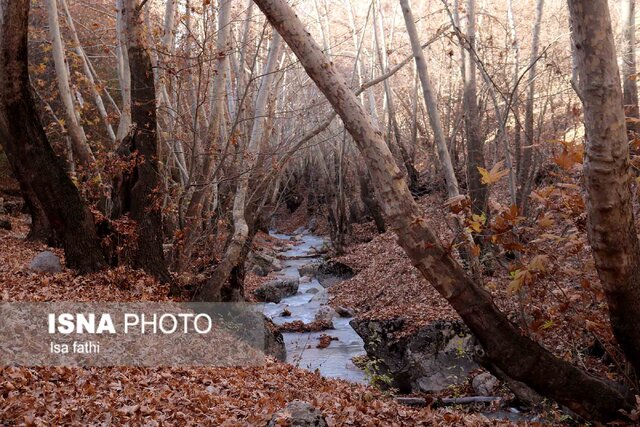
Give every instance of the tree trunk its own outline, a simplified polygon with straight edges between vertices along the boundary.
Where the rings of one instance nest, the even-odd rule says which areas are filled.
[[[116,136],[114,132],[103,101],[92,73],[88,57],[86,55],[78,37],[74,22],[68,7],[66,0],[60,0],[62,5],[74,45],[74,49],[82,62],[84,72],[87,79],[87,83],[91,92],[99,114],[105,126],[107,134],[112,144],[115,144]]]
[[[467,277],[448,251],[428,227],[420,209],[413,199],[399,169],[381,135],[355,96],[348,88],[343,77],[325,55],[284,0],[254,0],[292,49],[307,72],[340,116],[363,156],[371,172],[374,185],[379,192],[390,227],[397,233],[400,243],[413,263],[460,315],[483,346],[487,359],[513,378],[526,383],[540,393],[555,399],[585,417],[601,419],[617,419],[621,408],[630,409],[633,404],[632,394],[627,390],[621,390],[607,382],[590,376],[567,362],[559,359],[525,336],[499,311],[486,291]]]
[[[611,321],[616,338],[636,371],[640,374],[640,247],[634,223],[631,187],[632,177],[629,171],[629,157],[619,73],[607,0],[595,0],[588,2],[569,0],[569,8],[572,24],[581,91],[583,101],[586,142],[584,167],[585,185],[587,191],[586,204],[588,216],[588,236],[594,255],[597,270],[607,297]]]
[[[476,64],[472,57],[475,47],[476,20],[475,9],[475,0],[467,0],[467,20],[466,39],[468,46],[463,52],[464,88],[463,96],[466,139],[467,145],[467,173],[468,189],[473,212],[479,214],[486,211],[488,196],[488,187],[481,182],[481,177],[478,167],[485,167],[483,139],[480,135],[480,119],[477,96],[476,69]]]
[[[447,188],[448,197],[454,197],[459,195],[458,183],[448,150],[436,101],[433,91],[428,73],[426,61],[423,54],[411,9],[408,0],[400,0],[400,2],[412,48],[413,53],[415,60],[417,72],[422,86],[424,99],[426,104],[430,122],[433,132],[439,158],[443,171]]]
[[[249,236],[249,227],[246,215],[247,196],[250,176],[256,163],[264,135],[267,119],[266,114],[268,101],[281,49],[281,38],[279,34],[275,33],[272,40],[256,101],[254,113],[255,117],[249,142],[246,151],[245,160],[242,164],[243,172],[237,180],[237,186],[232,210],[234,231],[232,239],[220,263],[205,287],[199,291],[197,298],[201,301],[221,301],[221,289],[229,277],[233,268],[237,267],[242,258],[243,249]]]
[[[118,77],[120,85],[122,102],[122,108],[120,108],[120,118],[116,135],[118,141],[122,141],[125,136],[129,133],[131,124],[131,73],[129,67],[129,62],[126,41],[124,16],[125,0],[116,0],[116,53],[118,60]]]
[[[88,145],[86,135],[79,121],[79,114],[77,113],[70,86],[67,64],[64,48],[61,37],[58,17],[57,0],[46,0],[49,26],[49,31],[52,41],[52,51],[55,67],[57,84],[60,96],[63,103],[65,116],[65,126],[72,142],[73,153],[76,160],[86,171],[90,168],[95,159]]]
[[[636,32],[635,17],[635,0],[622,0],[620,4],[621,8],[621,18],[623,29],[621,52],[621,57],[624,103],[626,116],[637,119],[640,118],[640,113],[638,103],[637,77],[635,47],[636,49],[635,30]],[[635,132],[638,128],[637,123],[631,122],[627,124],[627,130]]]
[[[150,56],[144,45],[143,28],[141,13],[136,0],[124,0],[124,20],[131,79],[131,116],[132,124],[130,150],[136,157],[136,170],[132,181],[130,211],[131,218],[137,222],[136,246],[132,262],[133,267],[141,268],[164,282],[168,282],[170,279],[163,255],[162,201],[160,196],[161,182],[158,167],[158,154],[155,88]]]
[[[66,265],[83,273],[95,271],[105,266],[105,261],[96,232],[92,215],[82,199],[77,189],[66,174],[62,164],[53,151],[42,128],[30,90],[28,70],[28,26],[29,0],[0,0],[0,140],[16,176],[21,182],[21,188],[31,189],[35,195],[51,226],[62,243],[65,251]]]
[[[522,156],[520,166],[518,173],[519,180],[518,205],[522,213],[526,212],[527,203],[535,172],[533,165],[533,153],[536,140],[535,136],[534,121],[535,86],[537,75],[537,66],[540,37],[541,23],[543,12],[544,0],[537,0],[536,5],[536,15],[533,28],[531,57],[530,55],[527,91],[527,95],[525,107],[525,120],[524,129],[526,144],[522,149]]]

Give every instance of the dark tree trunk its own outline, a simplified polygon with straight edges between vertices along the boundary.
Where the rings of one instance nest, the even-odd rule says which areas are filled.
[[[49,143],[41,125],[30,90],[28,70],[28,18],[30,1],[26,0],[0,0],[1,23],[0,34],[0,139],[16,177],[20,180],[22,189],[27,191],[27,202],[33,205],[39,230],[34,230],[34,234],[47,229],[39,215],[43,210],[51,227],[63,244],[67,266],[83,273],[95,271],[105,266],[105,261],[96,232],[92,215],[72,182],[66,174],[62,163],[56,156]],[[31,198],[29,189],[33,190],[39,204]]]
[[[170,278],[164,258],[163,250],[162,203],[161,193],[162,185],[159,172],[158,159],[156,105],[154,79],[150,56],[143,43],[143,35],[144,27],[136,0],[126,0],[124,13],[127,38],[127,46],[131,76],[131,90],[132,106],[131,110],[132,126],[130,134],[130,151],[136,158],[136,171],[128,182],[130,194],[129,214],[137,224],[136,248],[131,263],[135,268],[140,268],[164,282],[168,282]]]
[[[365,171],[360,171],[360,187],[362,200],[365,206],[367,213],[371,216],[374,221],[376,228],[379,233],[385,233],[386,228],[382,211],[375,197],[373,188],[371,186],[369,174]]]

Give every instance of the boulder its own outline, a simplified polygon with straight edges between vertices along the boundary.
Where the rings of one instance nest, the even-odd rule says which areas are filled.
[[[28,270],[38,273],[58,273],[62,271],[61,263],[59,257],[52,252],[48,251],[44,251],[37,254],[33,259],[29,265]]]
[[[321,291],[317,288],[310,288],[304,293],[309,294],[316,294],[320,292]]]
[[[473,378],[472,382],[472,386],[475,392],[480,396],[494,396],[497,388],[498,388],[499,382],[497,378],[488,372],[485,372],[480,374]]]
[[[268,302],[279,303],[283,298],[294,295],[298,292],[299,283],[297,279],[278,279],[276,280],[270,281],[263,284],[254,291],[254,295],[259,301]]]
[[[321,411],[304,401],[295,400],[295,401],[289,403],[282,409],[274,414],[269,422],[268,421],[267,427],[327,427],[328,425]]]
[[[392,381],[390,385],[403,393],[440,391],[452,385],[464,383],[472,370],[479,368],[473,359],[476,346],[474,338],[461,321],[437,321],[422,327],[415,333],[411,335],[398,334],[406,324],[402,317],[388,320],[370,320],[354,319],[349,323],[364,341],[365,349],[370,360],[374,360],[379,367],[379,374],[391,377]]]
[[[355,316],[355,312],[353,308],[339,306],[335,308],[336,313],[341,317],[346,318],[350,318]]]
[[[282,334],[276,324],[262,312],[247,309],[242,306],[229,305],[226,307],[229,311],[224,314],[228,316],[229,325],[237,325],[237,327],[229,327],[228,330],[233,332],[236,336],[258,350],[263,351],[265,355],[273,357],[280,361],[286,361],[286,348]]]
[[[312,279],[308,276],[301,276],[299,280],[300,283],[310,283]]]
[[[282,269],[282,265],[279,259],[274,256],[261,251],[251,251],[247,257],[247,264],[251,270],[256,274],[260,276],[266,276],[270,272],[274,271],[278,271]]]
[[[317,262],[313,263],[310,263],[302,266],[298,269],[300,276],[307,276],[311,278],[315,277],[321,264]]]
[[[323,287],[328,288],[337,283],[351,278],[355,275],[351,267],[343,263],[336,261],[329,261],[320,265],[315,276]]]
[[[331,324],[334,318],[337,314],[334,309],[327,305],[324,305],[319,308],[314,317],[314,321],[320,323]]]
[[[12,228],[12,225],[10,221],[5,219],[0,219],[0,229],[9,230],[13,229]]]

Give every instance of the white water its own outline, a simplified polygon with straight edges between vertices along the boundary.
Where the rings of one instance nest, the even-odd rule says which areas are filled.
[[[334,329],[310,333],[283,333],[287,354],[287,362],[296,366],[313,371],[317,370],[325,377],[343,379],[354,382],[367,383],[365,373],[354,365],[351,359],[355,356],[366,355],[362,340],[349,324],[350,318],[333,317]],[[293,296],[285,298],[278,304],[272,303],[265,304],[264,313],[277,324],[281,324],[298,320],[308,323],[313,321],[316,313],[320,307],[327,304],[328,292],[315,278],[308,283],[300,283],[298,293]],[[325,243],[324,238],[305,233],[296,245],[280,254],[286,257],[296,257],[307,256],[313,248],[320,249]],[[282,261],[283,269],[278,273],[279,277],[299,279],[300,275],[298,269],[305,265],[320,261],[319,257],[297,259],[287,259]],[[315,347],[319,342],[318,338],[324,334],[337,338],[327,348],[319,349]],[[271,232],[273,237],[289,241],[291,236]],[[284,317],[280,314],[286,309],[292,312],[290,316]],[[316,289],[317,293],[307,293],[311,289]]]

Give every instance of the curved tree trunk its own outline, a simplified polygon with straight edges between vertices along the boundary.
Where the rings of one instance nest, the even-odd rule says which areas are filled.
[[[475,282],[471,281],[427,225],[420,208],[414,201],[391,154],[382,137],[355,96],[348,88],[343,77],[325,55],[284,0],[254,0],[292,49],[307,72],[340,116],[363,156],[372,174],[373,182],[384,204],[384,209],[391,228],[397,233],[400,243],[413,263],[438,291],[452,305],[482,344],[490,364],[494,364],[512,378],[526,383],[540,393],[550,397],[588,418],[615,419],[620,416],[618,410],[634,405],[631,392],[621,390],[607,382],[590,376],[567,362],[557,358],[521,333],[494,304],[489,294]]]
[[[13,170],[23,189],[31,189],[45,214],[50,225],[62,242],[65,251],[66,265],[83,273],[95,271],[105,266],[105,261],[96,232],[92,215],[82,199],[77,189],[66,174],[63,165],[53,151],[42,128],[30,90],[28,70],[28,45],[27,41],[29,4],[29,0],[0,0],[0,140]]]
[[[631,187],[632,177],[629,170],[629,157],[619,73],[607,0],[594,0],[587,2],[569,0],[569,4],[584,111],[584,120],[587,140],[585,152],[584,173],[587,193],[586,204],[588,215],[588,233],[598,272],[607,297],[611,321],[616,338],[636,371],[640,374],[640,247],[634,223]]]
[[[267,123],[267,106],[281,49],[281,37],[276,31],[272,39],[260,86],[258,91],[254,113],[254,121],[250,138],[246,151],[245,160],[240,164],[243,170],[237,181],[237,186],[232,209],[234,232],[231,240],[220,263],[204,288],[199,291],[197,299],[201,301],[220,301],[222,288],[228,279],[233,269],[237,267],[242,259],[244,248],[248,241],[250,229],[249,224],[252,220],[247,220],[246,211],[248,190],[250,177],[257,162]]]

